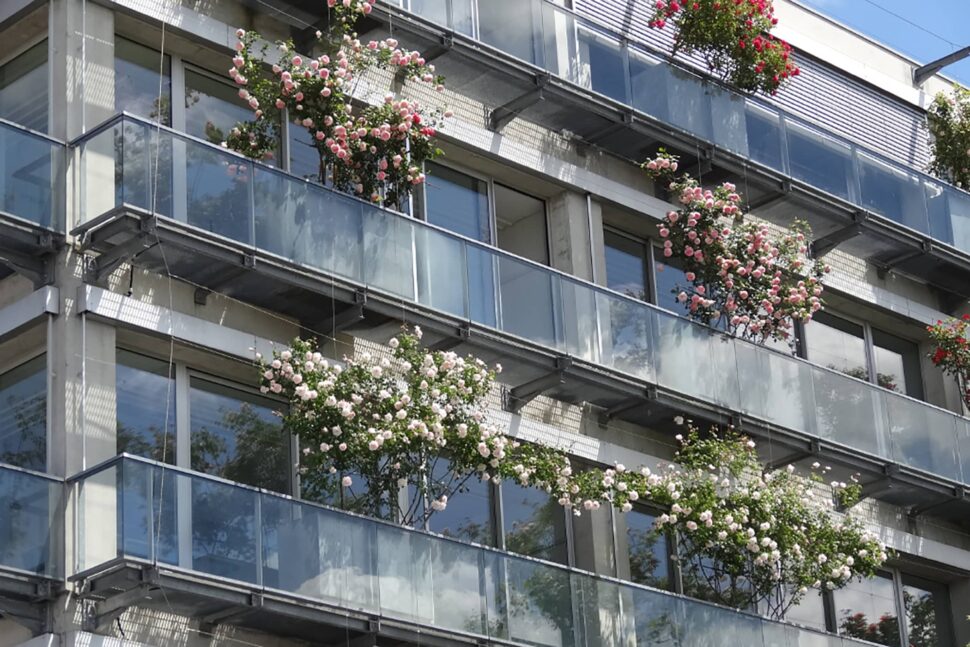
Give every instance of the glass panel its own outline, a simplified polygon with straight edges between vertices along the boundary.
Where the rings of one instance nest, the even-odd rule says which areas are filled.
[[[662,532],[658,532],[654,525],[656,515],[636,509],[625,514],[616,516],[617,525],[618,544],[625,545],[625,560],[623,550],[618,549],[620,554],[618,576],[636,583],[663,589],[670,587],[667,538]]]
[[[526,194],[499,184],[495,184],[495,201],[497,245],[500,249],[541,264],[548,265],[549,259],[545,205],[544,201]]]
[[[469,293],[468,313],[471,320],[491,327],[497,327],[498,301],[496,291],[496,280],[498,269],[498,256],[486,248],[473,245],[465,244],[466,273]]]
[[[487,244],[491,242],[489,215],[488,182],[433,163],[426,164],[427,180],[425,188],[426,204],[426,221],[464,236]]]
[[[634,616],[635,626],[635,646],[640,647],[688,647],[696,643],[684,642],[683,637],[685,633],[684,619],[685,615],[684,608],[689,603],[675,597],[644,589],[631,589],[628,594],[633,598],[629,613]]]
[[[656,291],[656,305],[679,315],[684,315],[686,311],[685,307],[676,298],[678,293],[688,288],[692,285],[687,279],[684,271],[671,262],[673,259],[657,260],[654,265],[654,279]],[[664,257],[661,249],[655,247],[655,257],[659,259]]]
[[[701,645],[750,645],[755,646],[763,644],[762,633],[762,621],[755,617],[712,605],[687,603],[684,606],[685,615],[683,623],[682,644],[686,646]],[[730,640],[725,642],[726,634],[730,636]]]
[[[290,439],[282,429],[280,418],[273,413],[282,405],[263,397],[193,376],[190,381],[191,451],[191,469],[225,478],[232,481],[283,492],[289,492]]]
[[[852,174],[852,157],[849,147],[790,121],[787,124],[788,150],[791,174],[795,178],[831,194],[849,200],[851,194],[850,189]]]
[[[119,349],[116,352],[116,387],[117,453],[129,453],[161,462],[174,464],[176,459],[176,432],[175,388],[172,370],[166,362]]]
[[[115,182],[116,195],[115,204],[126,204],[171,217],[175,216],[173,208],[173,134],[130,120],[125,120],[121,125],[122,132],[117,136],[114,145],[115,158],[122,163],[115,173],[122,173],[120,180]],[[89,184],[97,192],[98,184]]]
[[[62,228],[62,201],[64,196],[63,149],[44,139],[5,125],[0,125],[0,211],[48,228]],[[110,142],[105,138],[101,145],[109,148]],[[108,169],[113,168],[109,161]]]
[[[584,635],[585,645],[624,645],[636,630],[633,614],[624,612],[632,602],[627,588],[613,582],[601,580],[591,577],[575,574],[571,577],[574,588],[573,594],[577,597],[578,624]]]
[[[565,564],[567,559],[565,516],[564,508],[554,498],[542,491],[528,487],[524,487],[510,481],[501,483],[503,524],[505,536],[505,547],[508,551]]]
[[[902,464],[960,481],[961,475],[955,450],[957,443],[957,417],[951,414],[902,397],[890,395],[886,397],[892,438],[894,459]]]
[[[577,56],[576,21],[572,15],[547,2],[536,3],[541,11],[542,21],[543,53],[543,67],[550,72],[570,81],[578,83],[584,83],[580,76],[580,62]]]
[[[379,575],[379,596],[382,613],[429,624],[434,616],[431,562],[431,539],[427,536],[386,525],[377,525],[377,571]]]
[[[922,399],[923,393],[920,366],[921,362],[919,349],[917,344],[873,328],[872,333],[877,382],[881,387],[908,395],[917,399]]]
[[[745,157],[749,157],[748,143],[746,133],[747,125],[746,100],[740,95],[710,83],[705,87],[710,96],[711,106],[713,142],[727,149]]]
[[[606,279],[607,287],[626,296],[643,301],[648,301],[647,286],[647,250],[645,244],[622,235],[609,231],[604,231]]]
[[[820,311],[804,329],[804,338],[807,357],[811,362],[862,380],[869,381],[869,373],[866,355],[863,326]]]
[[[785,621],[815,628],[824,631],[827,629],[825,616],[824,601],[822,596],[818,591],[810,590],[800,603],[790,608],[785,615]]]
[[[485,557],[497,560],[506,585],[506,597],[503,601],[507,609],[508,627],[509,636],[512,641],[554,647],[567,647],[574,644],[572,603],[572,590],[569,572],[536,562],[491,554]],[[489,609],[489,619],[499,614],[495,610]]]
[[[0,517],[0,565],[7,567],[55,577],[60,574],[61,568],[57,561],[58,519],[59,494],[64,485],[40,477],[0,468],[0,507],[4,512]],[[62,528],[59,535],[63,536]]]
[[[253,112],[238,98],[238,90],[230,84],[190,69],[185,69],[185,132],[213,144],[218,145],[225,141],[228,133],[238,122],[252,119]]]
[[[970,195],[954,189],[947,189],[950,228],[952,233],[952,244],[959,249],[970,252]]]
[[[585,67],[580,83],[593,90],[623,103],[630,103],[627,85],[627,76],[624,53],[619,44],[614,42],[603,36],[581,27],[579,31],[579,56]]]
[[[45,39],[0,67],[0,117],[40,132],[47,132],[48,126],[49,83],[48,72],[48,44]]]
[[[924,193],[929,219],[930,235],[934,238],[946,242],[953,243],[953,233],[950,224],[950,216],[947,203],[947,190],[943,184],[931,181],[924,181]]]
[[[949,624],[951,615],[947,585],[945,585],[902,574],[902,591],[907,623],[908,641],[910,647],[939,647],[953,643]]]
[[[859,154],[859,179],[863,206],[904,225],[925,233],[929,233],[929,226],[922,186],[918,177],[904,172],[870,156]]]
[[[504,331],[531,341],[551,347],[557,347],[556,322],[560,320],[558,291],[559,283],[558,276],[508,256],[502,255],[497,258],[501,299],[501,322],[499,328]]]
[[[660,120],[671,123],[705,139],[712,140],[711,100],[701,79],[687,72],[646,56],[630,51],[630,69],[633,98],[632,106]]]
[[[184,144],[186,161],[185,171],[186,193],[185,220],[192,225],[245,244],[252,244],[252,230],[253,224],[251,188],[253,164],[238,156],[186,140]]]
[[[415,230],[417,261],[418,303],[464,318],[467,317],[468,279],[464,274],[466,264],[464,256],[465,246],[463,241],[430,228],[420,227]]]
[[[483,635],[487,633],[482,586],[482,551],[454,542],[434,541],[431,548],[430,570],[433,617],[431,621],[433,626]]]
[[[277,582],[274,586],[269,578],[265,579],[266,585],[297,594],[312,597],[344,607],[362,610],[378,610],[378,603],[375,571],[376,527],[366,520],[261,494],[264,544],[263,570],[276,577]],[[276,548],[267,552],[267,546]],[[265,539],[269,533],[271,541]]]
[[[371,207],[365,207],[363,214],[363,236],[364,280],[367,285],[412,300],[414,299],[415,287],[413,228],[412,222],[386,211]]]
[[[647,306],[630,299],[614,296],[604,292],[598,292],[596,297],[602,342],[602,362],[620,371],[647,379],[653,379],[656,359],[653,348],[655,337],[656,316]]]
[[[662,312],[653,312],[656,319],[656,338],[654,343],[658,381],[663,385],[690,396],[698,397],[730,407],[738,407],[740,403],[737,362],[735,356],[735,343],[733,339],[713,332],[708,328],[688,322],[681,318]]]
[[[738,374],[746,380],[745,387],[740,390],[742,412],[783,427],[814,435],[818,433],[815,423],[815,401],[813,389],[812,369],[809,364],[745,343],[736,343]]]
[[[632,105],[637,109],[660,120],[666,121],[670,119],[667,98],[668,90],[668,73],[666,65],[658,60],[642,55],[629,49],[629,60],[632,94]]]
[[[887,435],[888,426],[886,396],[870,385],[823,369],[812,368],[819,435],[853,449],[864,451],[887,459],[891,457],[890,441]]]
[[[305,127],[290,123],[288,127],[288,141],[289,173],[306,180],[319,183],[321,175],[320,170],[320,157],[316,147],[316,141]]]
[[[410,0],[410,10],[415,13],[429,20],[450,28],[456,32],[471,36],[473,32],[473,26],[471,0]]]
[[[541,28],[538,24],[534,9],[537,3],[518,0],[491,0],[478,3],[479,35],[483,42],[511,55],[542,67],[540,47]]]
[[[561,294],[563,313],[563,335],[565,346],[564,351],[571,355],[589,361],[598,363],[602,362],[600,352],[597,305],[597,291],[587,285],[561,277]]]
[[[191,507],[192,569],[218,576],[253,583],[257,583],[257,565],[262,557],[256,553],[256,507],[258,496],[255,492],[230,485],[179,474],[176,478],[176,487],[182,489],[184,480],[191,480]]]
[[[120,548],[125,555],[172,564],[178,564],[178,487],[179,479],[176,472],[134,461],[126,461],[121,464],[119,490],[119,523],[121,542]]]
[[[433,465],[429,485],[429,495],[432,499],[451,491],[458,491],[461,498],[460,503],[447,506],[444,510],[433,512],[428,523],[428,530],[464,541],[487,545],[494,545],[494,531],[492,521],[492,488],[473,474],[465,475],[457,474],[450,469],[450,462],[440,457]]]
[[[171,125],[171,90],[170,57],[150,48],[116,35],[115,42],[115,112],[127,112],[166,125]]]
[[[38,471],[45,471],[47,464],[47,384],[46,355],[40,355],[0,375],[0,462]]]
[[[780,120],[777,114],[760,108],[749,102],[746,107],[745,118],[748,152],[750,158],[769,167],[779,171],[785,171],[782,150],[782,133]]]
[[[900,637],[893,582],[890,576],[881,574],[873,578],[861,581],[852,581],[844,588],[833,592],[834,603],[838,631],[842,635],[893,647],[900,647]]]

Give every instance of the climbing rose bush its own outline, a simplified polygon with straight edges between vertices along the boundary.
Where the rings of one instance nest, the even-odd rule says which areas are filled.
[[[393,38],[363,43],[352,30],[355,20],[371,12],[373,3],[359,0],[327,1],[331,30],[316,33],[318,56],[297,54],[292,41],[277,43],[278,51],[272,58],[256,32],[239,30],[235,56],[228,74],[239,87],[238,95],[253,111],[253,119],[238,123],[225,138],[227,147],[255,159],[271,158],[281,140],[283,117],[305,129],[319,157],[318,181],[377,203],[401,209],[414,187],[424,182],[423,163],[441,154],[434,140],[444,118],[452,114],[439,108],[428,112],[419,102],[402,99],[389,92],[375,105],[354,105],[354,90],[363,73],[372,68],[391,69],[406,79],[419,81],[443,90],[443,80],[418,52],[406,50]]]
[[[661,30],[671,23],[677,31],[674,41],[673,54],[682,51],[688,54],[696,53],[703,57],[709,69],[740,89],[751,92],[761,91],[772,95],[800,73],[788,44],[769,34],[777,22],[771,0],[657,0],[652,18],[648,25]]]
[[[926,327],[930,337],[935,344],[935,349],[929,356],[935,365],[939,367],[947,374],[953,376],[956,380],[966,407],[970,408],[970,342],[968,342],[968,328],[970,328],[970,315],[965,315],[959,319],[951,319],[945,322],[939,319],[934,325]]]
[[[789,233],[774,235],[764,223],[745,222],[741,196],[732,183],[724,183],[713,189],[704,189],[688,174],[677,175],[678,159],[661,150],[657,157],[642,164],[649,176],[662,184],[680,206],[667,214],[659,226],[659,235],[663,240],[663,259],[676,259],[685,272],[687,285],[677,286],[675,298],[686,310],[689,317],[711,326],[722,326],[735,335],[757,343],[776,340],[794,343],[793,330],[795,321],[807,322],[824,306],[822,277],[830,269],[819,260],[809,259],[810,226],[801,220],[792,221]]]
[[[930,171],[938,177],[965,189],[970,189],[970,90],[955,85],[951,94],[941,93],[937,94],[930,106],[927,115],[928,128],[932,136],[933,158],[930,165]]]
[[[833,514],[831,500],[818,495],[815,480],[799,477],[791,470],[762,474],[753,442],[733,432],[704,438],[691,426],[673,462],[654,472],[645,467],[633,471],[620,464],[608,469],[573,470],[568,456],[553,448],[520,442],[503,434],[488,418],[486,400],[500,367],[490,368],[479,359],[420,347],[421,331],[417,328],[391,339],[388,357],[365,353],[337,364],[323,357],[310,341],[299,340],[261,365],[262,391],[281,395],[289,405],[282,414],[285,428],[298,435],[303,448],[300,469],[305,495],[331,500],[338,492],[349,509],[418,526],[448,507],[471,479],[498,483],[507,479],[543,490],[575,514],[609,505],[628,513],[637,501],[649,501],[668,510],[657,520],[657,530],[678,534],[678,559],[707,583],[717,601],[742,607],[763,603],[778,618],[812,588],[840,588],[854,578],[870,576],[886,558],[885,548],[850,517]]]

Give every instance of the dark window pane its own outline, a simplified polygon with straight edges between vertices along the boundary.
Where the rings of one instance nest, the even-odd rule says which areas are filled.
[[[917,344],[878,330],[872,331],[878,385],[920,399],[923,395],[922,383],[920,373],[920,356]]]
[[[506,550],[517,553],[551,561],[566,563],[567,557],[565,514],[563,507],[553,498],[544,492],[534,488],[524,487],[509,481],[502,483],[502,497],[503,527],[505,536]]]
[[[685,306],[677,300],[676,296],[680,291],[687,290],[692,285],[686,278],[685,272],[671,259],[663,257],[662,250],[658,248],[655,252],[656,261],[654,269],[654,278],[656,285],[657,305],[680,315],[687,313]]]
[[[48,78],[47,41],[44,40],[0,67],[0,117],[34,130],[46,132],[48,128]]]
[[[46,468],[46,402],[47,388],[46,355],[41,355],[15,368],[0,376],[0,462],[43,472]]]
[[[450,491],[455,491],[445,509],[433,513],[429,520],[429,530],[456,538],[485,545],[492,545],[494,541],[491,488],[474,474],[465,476],[451,472],[449,461],[441,457],[434,466],[432,479],[429,488],[429,496],[433,499]]]
[[[426,198],[426,221],[464,236],[491,245],[489,218],[488,187],[485,181],[440,165],[429,163],[426,168],[428,178],[425,190]]]
[[[579,40],[581,56],[588,63],[589,73],[588,85],[595,91],[624,103],[630,103],[627,87],[626,71],[623,54],[618,44],[612,42],[591,32],[585,30],[580,32]]]
[[[236,123],[251,119],[254,113],[238,98],[238,90],[233,86],[192,70],[185,70],[185,131],[189,134],[218,145],[225,141],[230,130]]]
[[[634,510],[621,517],[625,525],[629,564],[629,579],[637,583],[665,589],[669,587],[668,554],[666,536],[654,527],[655,515],[638,510]]]
[[[647,301],[646,269],[647,265],[647,251],[644,244],[610,231],[604,231],[606,276],[607,286],[611,289],[636,299]]]
[[[269,399],[193,376],[190,391],[191,443],[191,465],[192,469],[246,484],[283,492],[289,492],[289,439],[282,429],[280,420],[273,412],[280,406]]]
[[[176,460],[176,434],[175,385],[167,362],[147,357],[119,349],[117,353],[116,380],[117,453],[127,453],[173,464]]]
[[[117,112],[128,112],[170,126],[171,97],[170,59],[159,52],[121,37],[115,37],[115,107]],[[160,71],[162,75],[160,83],[159,75]]]
[[[900,636],[893,580],[889,575],[880,574],[873,578],[861,581],[853,581],[844,588],[833,593],[838,633],[849,637],[862,639],[893,647],[900,647]]]
[[[815,363],[863,380],[869,381],[869,373],[867,365],[863,327],[830,314],[819,312],[805,327],[804,336],[808,359]]]
[[[543,61],[537,59],[536,52],[540,34],[533,13],[533,3],[516,0],[489,0],[478,4],[479,29],[481,40],[485,43],[528,62],[541,66]]]
[[[946,586],[904,574],[902,578],[904,602],[909,642],[910,647],[941,647],[952,643],[949,621],[950,614],[949,599]]]
[[[497,236],[497,247],[516,255],[547,265],[549,261],[545,205],[545,201],[496,183],[495,188],[495,205]]]

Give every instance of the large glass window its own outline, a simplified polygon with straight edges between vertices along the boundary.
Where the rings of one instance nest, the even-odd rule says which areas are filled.
[[[258,395],[193,375],[190,382],[191,456],[191,468],[238,482],[282,492],[289,492],[290,443],[282,428],[280,420],[273,412],[279,407],[276,403]]]
[[[229,84],[213,78],[206,74],[186,68],[185,73],[185,132],[217,145],[225,141],[228,133],[238,122],[250,120],[253,112],[239,99],[237,89]]]
[[[170,58],[155,50],[121,37],[115,37],[115,112],[128,112],[167,125],[171,125],[171,81]]]
[[[845,588],[835,591],[833,595],[838,633],[843,635],[893,647],[900,647],[900,634],[898,612],[895,600],[895,591],[892,577],[888,574],[878,574],[876,577],[848,584]]]
[[[917,398],[922,399],[923,393],[920,365],[920,356],[917,344],[884,332],[873,329],[872,333],[874,353],[874,358],[877,382],[881,386]]]
[[[648,301],[647,284],[647,249],[644,243],[620,234],[607,230],[604,234],[606,277],[607,287],[628,296],[644,301]]]
[[[903,603],[905,608],[908,642],[910,647],[941,647],[952,644],[949,619],[949,602],[946,586],[904,574],[901,576]]]
[[[506,251],[542,264],[549,264],[545,201],[497,183],[494,185],[497,246]]]
[[[864,330],[863,326],[821,311],[815,315],[812,322],[805,326],[804,336],[806,344],[808,359],[815,363],[863,380],[869,380],[868,362],[866,354]]]
[[[505,549],[512,552],[560,563],[567,564],[566,521],[564,509],[555,499],[543,491],[529,487],[524,487],[510,481],[502,483],[502,511]]]
[[[120,349],[116,353],[116,388],[117,452],[131,454],[172,464],[176,463],[176,420],[174,380],[166,362]]]
[[[47,386],[46,355],[41,355],[0,375],[0,462],[43,472],[46,468],[46,420]]]
[[[655,515],[640,509],[636,509],[617,517],[616,532],[622,535],[617,539],[625,541],[627,560],[626,569],[621,561],[618,575],[633,582],[667,590],[670,586],[669,575],[668,550],[666,535],[655,528]]]
[[[48,104],[49,98],[47,41],[44,40],[4,64],[0,68],[0,117],[40,132],[48,132]]]
[[[494,539],[491,487],[479,479],[476,474],[466,475],[457,474],[451,470],[450,463],[441,457],[433,467],[429,493],[433,499],[457,487],[456,497],[461,497],[455,504],[448,505],[444,510],[435,512],[429,519],[429,530],[462,540],[492,546]]]
[[[438,164],[426,164],[427,182],[425,190],[426,202],[426,221],[469,238],[488,244],[492,244],[489,210],[488,181],[472,176]]]

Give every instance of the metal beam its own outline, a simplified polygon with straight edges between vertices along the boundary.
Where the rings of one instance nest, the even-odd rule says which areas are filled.
[[[453,32],[449,31],[440,35],[438,42],[422,51],[422,56],[427,64],[429,63],[452,50],[454,43],[454,37]],[[407,66],[401,68],[395,73],[394,80],[395,84],[400,85],[406,82]]]
[[[651,400],[649,394],[645,393],[641,396],[635,396],[628,398],[613,406],[605,410],[600,416],[601,422],[605,423],[611,421],[621,414],[641,406],[648,404]]]
[[[521,95],[500,106],[493,109],[489,117],[489,126],[492,131],[499,132],[519,113],[534,104],[544,99],[543,90],[550,80],[550,75],[546,73],[537,75],[534,79],[535,87],[528,90]]]
[[[908,516],[912,519],[916,519],[924,514],[940,507],[954,502],[965,501],[968,499],[968,492],[963,486],[955,486],[952,491],[951,494],[942,499],[935,502],[911,507],[908,512]]]
[[[35,256],[10,249],[4,250],[0,248],[0,263],[7,265],[16,272],[28,278],[34,285],[36,289],[53,283],[54,278],[51,263],[51,256],[47,254],[40,256]]]
[[[884,260],[873,259],[871,261],[876,268],[878,277],[884,280],[892,269],[909,260],[928,254],[932,253],[932,244],[928,241],[923,241],[918,249],[908,250],[888,259]]]
[[[747,210],[751,212],[759,209],[763,209],[776,203],[784,199],[791,193],[792,185],[790,180],[784,178],[776,191],[771,191],[760,198],[754,201],[748,203]]]
[[[257,593],[250,593],[247,607],[234,604],[230,604],[216,611],[200,617],[198,631],[201,633],[212,633],[218,625],[229,624],[234,620],[241,618],[263,607],[263,598],[261,594]]]
[[[344,310],[322,321],[319,327],[319,332],[326,333],[333,335],[360,321],[364,318],[364,307],[367,301],[366,291],[358,290],[354,294],[354,302]]]
[[[970,56],[970,45],[929,63],[917,68],[913,72],[913,84],[918,87],[922,85],[925,81],[947,66]]]
[[[777,470],[799,461],[819,455],[821,450],[820,441],[817,439],[810,439],[808,446],[805,450],[797,451],[784,457],[768,462],[763,469],[765,473]]]
[[[892,490],[897,486],[896,477],[900,471],[900,466],[897,464],[889,464],[883,467],[883,476],[862,486],[860,494],[860,501],[870,498],[875,498]],[[840,511],[844,510],[843,506],[837,504],[836,508]]]
[[[428,350],[434,352],[442,352],[449,351],[458,346],[468,341],[471,336],[470,326],[466,323],[456,329],[456,335],[452,336],[447,336],[435,343],[429,346]]]
[[[540,395],[565,382],[566,373],[573,363],[570,357],[557,357],[555,361],[555,369],[544,375],[509,390],[506,399],[506,406],[509,411],[517,413],[527,404]]]
[[[864,212],[857,212],[853,217],[853,223],[849,225],[817,239],[811,243],[811,250],[813,258],[820,258],[836,248],[841,244],[861,234],[863,230],[863,226],[869,216]]]
[[[94,258],[90,258],[85,273],[85,278],[87,282],[98,284],[108,275],[123,263],[131,261],[139,254],[157,245],[157,240],[149,240],[152,234],[148,231],[142,230],[133,235],[130,239],[114,247],[108,251]]]

